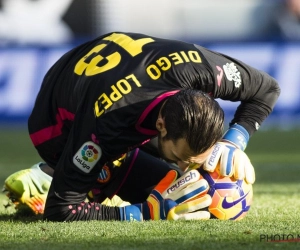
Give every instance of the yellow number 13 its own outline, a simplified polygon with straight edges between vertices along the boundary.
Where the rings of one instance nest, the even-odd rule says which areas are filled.
[[[121,61],[121,54],[118,52],[114,52],[109,55],[105,57],[101,56],[99,52],[108,45],[106,44],[101,44],[96,46],[91,50],[82,58],[78,62],[75,67],[74,72],[79,75],[85,74],[86,76],[90,76],[98,74],[109,70],[117,66]],[[150,38],[143,38],[136,40],[134,40],[128,36],[124,34],[118,34],[114,33],[102,39],[104,40],[111,41],[117,44],[127,51],[132,57],[142,53],[142,47],[147,44],[155,41]],[[101,66],[96,66],[105,58],[105,64]],[[87,58],[91,58],[89,62],[85,62]]]

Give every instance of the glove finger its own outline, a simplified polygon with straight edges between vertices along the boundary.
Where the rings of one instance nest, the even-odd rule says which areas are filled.
[[[147,203],[149,210],[151,219],[154,220],[166,219],[166,211],[173,210],[171,209],[177,205],[178,204],[174,201],[169,199],[165,200],[159,198],[161,197],[157,197],[161,194],[152,193],[157,191],[154,190],[149,196],[147,199]]]
[[[189,213],[181,215],[178,216],[177,220],[205,220],[210,219],[210,212],[206,211],[195,211],[197,212]]]
[[[176,180],[178,175],[177,171],[173,170],[170,170],[164,178],[158,183],[154,189],[155,190],[159,193],[161,194],[166,190],[167,190],[172,183]]]
[[[169,198],[173,200],[177,203],[180,204],[199,196],[199,197],[202,196],[208,192],[209,186],[208,182],[204,179],[201,179],[196,182],[189,185],[185,188],[181,190],[178,192],[173,192],[170,196],[169,194]]]
[[[234,174],[233,174],[235,179],[239,180],[243,180],[245,177],[245,168],[247,161],[247,156],[244,152],[240,150],[236,150],[234,154],[233,164],[234,166]]]
[[[223,153],[221,157],[220,164],[220,174],[223,176],[232,176],[233,174],[233,162],[234,152],[239,149],[237,149],[233,146],[227,145],[224,148]]]
[[[254,168],[249,159],[247,159],[245,166],[245,179],[247,183],[252,184],[255,182],[255,172]]]
[[[218,163],[223,151],[225,147],[225,145],[221,143],[216,143],[214,147],[212,152],[207,159],[204,164],[203,169],[209,172],[214,172],[215,169]]]
[[[250,161],[250,160],[246,154],[242,151],[237,149],[234,155],[234,175],[235,179],[242,180],[244,180],[245,179],[247,183],[252,184],[255,182],[255,171],[253,166]]]
[[[162,196],[164,199],[169,198],[175,200],[174,198],[170,198],[172,197],[178,193],[181,190],[185,188],[189,185],[198,181],[201,177],[200,172],[196,170],[192,170],[188,172],[187,172],[175,181],[170,184],[164,191],[162,194]]]
[[[175,213],[177,215],[184,214],[197,211],[198,210],[208,207],[212,202],[212,199],[210,195],[207,194],[203,196],[193,200],[180,204],[174,207],[171,211]]]

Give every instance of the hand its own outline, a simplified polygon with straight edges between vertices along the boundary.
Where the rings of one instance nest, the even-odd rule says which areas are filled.
[[[198,211],[209,206],[212,202],[211,197],[207,193],[209,186],[206,180],[202,178],[199,172],[195,170],[191,170],[185,174],[175,181],[173,181],[169,187],[161,194],[162,198],[166,200],[170,199],[174,201],[178,204],[173,208],[169,210],[167,217],[168,220],[194,220],[209,219],[211,214],[207,211]]]
[[[196,211],[198,210],[207,207],[211,204],[211,197],[207,193],[209,187],[207,181],[201,178],[201,176],[198,171],[194,170],[187,172],[176,181],[178,173],[174,170],[171,170],[159,183],[150,194],[146,202],[120,208],[121,220],[136,220],[140,221],[145,220],[166,220],[190,220],[209,219],[211,214],[207,211]]]
[[[216,143],[211,154],[209,156],[204,164],[203,169],[210,172],[214,172],[219,163],[220,173],[222,176],[226,176],[233,177],[238,180],[243,180],[244,178],[247,183],[252,184],[255,182],[255,172],[253,167],[247,155],[243,151],[246,147],[249,137],[248,132],[243,128],[239,125],[235,125],[227,131],[224,136],[222,142]]]

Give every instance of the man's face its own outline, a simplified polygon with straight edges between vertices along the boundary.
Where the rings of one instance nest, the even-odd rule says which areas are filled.
[[[191,151],[189,146],[186,140],[182,138],[177,140],[175,143],[171,140],[164,140],[159,134],[158,139],[158,149],[161,156],[166,160],[177,164],[181,170],[185,171],[189,165],[189,164],[194,163],[196,163],[202,165],[205,161],[211,152],[213,148],[213,147],[209,148],[208,150],[203,153],[196,155]]]

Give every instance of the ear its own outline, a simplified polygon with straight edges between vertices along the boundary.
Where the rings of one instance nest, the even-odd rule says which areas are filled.
[[[165,127],[165,123],[164,119],[159,116],[157,119],[156,123],[156,127],[159,132],[160,132],[162,137],[164,137],[167,133],[167,131]]]

